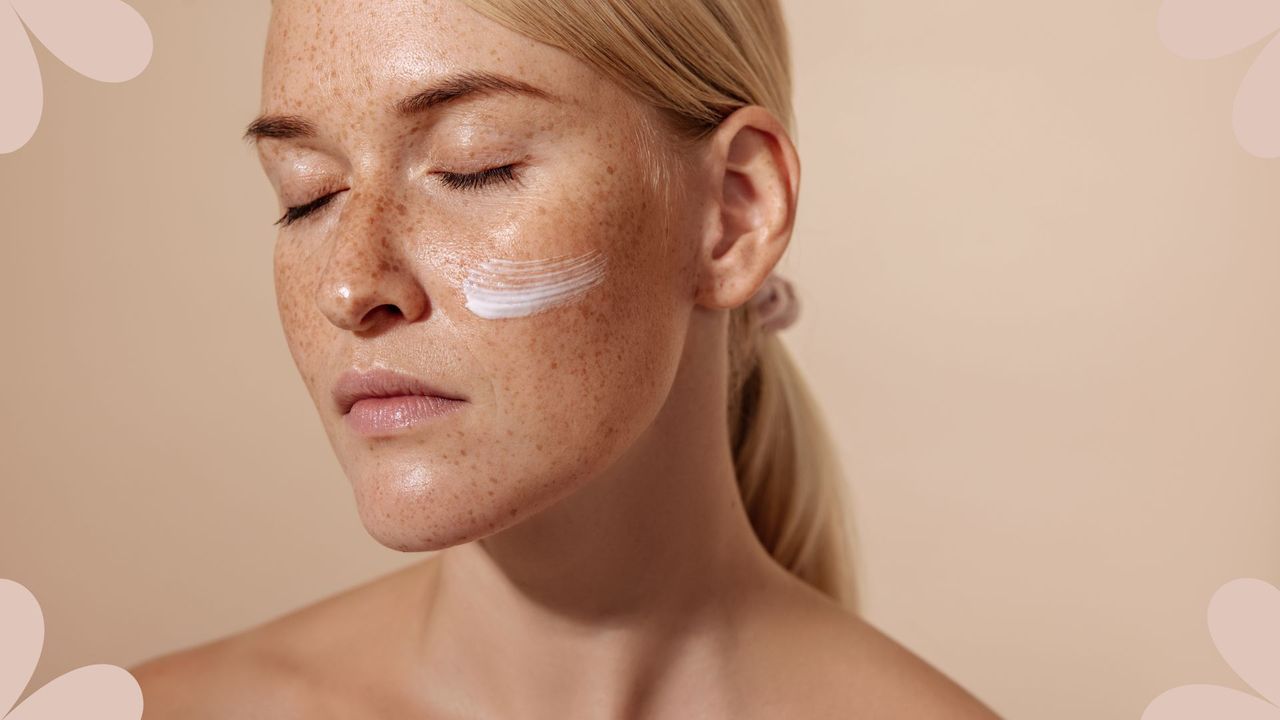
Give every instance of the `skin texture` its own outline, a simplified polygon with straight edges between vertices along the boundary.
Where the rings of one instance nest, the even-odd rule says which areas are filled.
[[[312,139],[261,139],[259,157],[284,210],[336,191],[328,205],[280,230],[274,255],[278,308],[290,350],[352,488],[361,521],[377,540],[400,551],[444,551],[399,571],[227,638],[152,660],[131,670],[143,685],[147,720],[171,717],[382,718],[994,717],[962,689],[895,642],[784,571],[765,553],[750,528],[735,484],[726,423],[727,310],[747,301],[779,259],[790,239],[799,189],[799,159],[783,127],[762,107],[741,108],[692,151],[670,147],[656,113],[573,57],[508,30],[452,0],[275,0],[264,67],[262,111],[303,117],[318,130]],[[608,275],[576,301],[525,317],[486,320],[467,311],[461,287],[468,270],[491,258],[533,259],[594,251],[608,256]],[[385,366],[420,377],[467,401],[458,411],[391,437],[361,438],[347,428],[329,393],[340,371]],[[483,69],[516,77],[559,97],[557,103],[509,92],[478,95],[406,119],[387,107],[451,72]],[[440,172],[470,173],[518,161],[516,182],[463,191],[441,183]]]

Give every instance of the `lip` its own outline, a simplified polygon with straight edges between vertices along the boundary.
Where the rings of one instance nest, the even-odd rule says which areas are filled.
[[[363,372],[352,369],[342,372],[334,386],[332,393],[336,406],[343,415],[347,415],[358,401],[373,398],[390,398],[411,399],[416,396],[457,402],[453,403],[435,404],[439,406],[452,406],[467,399],[416,377],[388,369],[378,368]]]
[[[450,413],[464,406],[465,402],[436,396],[405,395],[392,397],[368,397],[358,400],[344,418],[349,429],[362,436],[369,438],[389,436]]]

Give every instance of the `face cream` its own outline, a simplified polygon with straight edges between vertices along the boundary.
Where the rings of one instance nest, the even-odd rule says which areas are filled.
[[[467,300],[466,307],[475,314],[485,319],[495,319],[527,316],[572,301],[603,280],[607,257],[597,248],[582,254],[532,260],[518,260],[496,259],[487,261],[471,271],[462,284]]]

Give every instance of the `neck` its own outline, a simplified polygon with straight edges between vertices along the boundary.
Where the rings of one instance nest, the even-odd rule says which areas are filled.
[[[714,370],[681,378],[684,369],[698,364],[683,361],[668,402],[645,433],[606,473],[525,522],[484,539],[448,549],[440,555],[417,652],[438,684],[469,703],[482,702],[496,716],[567,717],[631,715],[636,706],[658,702],[654,688],[661,685],[666,696],[685,695],[678,687],[696,682],[701,700],[733,695],[732,681],[715,675],[729,665],[744,603],[785,574],[758,542],[743,508],[728,447],[723,373]]]

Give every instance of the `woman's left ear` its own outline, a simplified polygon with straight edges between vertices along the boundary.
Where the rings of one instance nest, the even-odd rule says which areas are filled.
[[[798,154],[785,128],[770,111],[760,106],[753,105],[740,108],[723,120],[708,141],[708,148],[713,202],[708,205],[707,232],[702,241],[699,257],[700,269],[695,301],[708,308],[735,308],[750,299],[779,261],[790,240],[798,202],[799,174]]]

